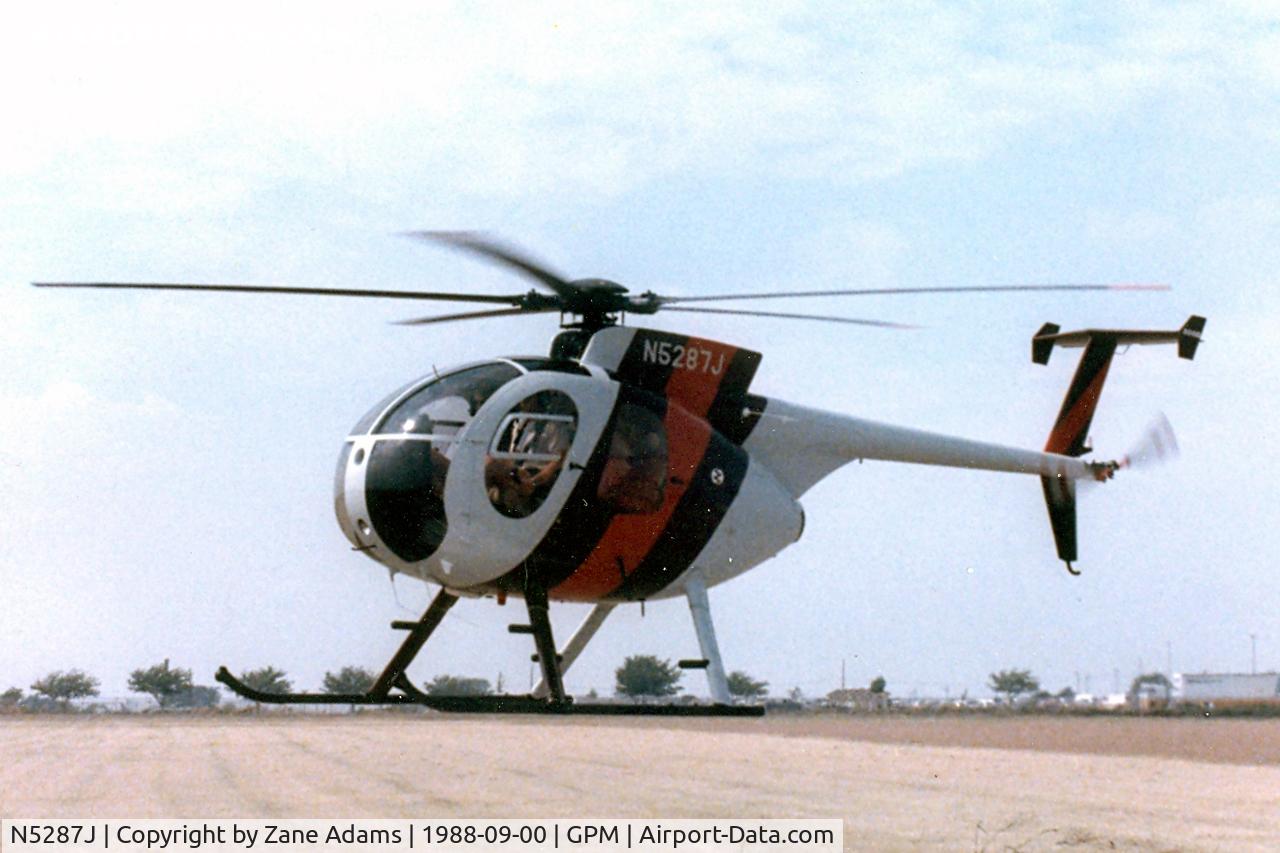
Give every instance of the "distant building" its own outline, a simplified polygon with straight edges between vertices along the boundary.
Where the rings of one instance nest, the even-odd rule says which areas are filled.
[[[889,706],[889,695],[883,692],[874,692],[866,688],[850,688],[831,691],[825,699],[830,706],[866,711],[883,710]]]
[[[1126,694],[1122,693],[1112,693],[1101,696],[1095,698],[1094,706],[1101,709],[1112,710],[1117,710],[1125,708],[1128,703],[1128,698]]]
[[[1255,701],[1280,700],[1280,672],[1253,674],[1225,673],[1174,673],[1171,682],[1171,698],[1173,702]]]

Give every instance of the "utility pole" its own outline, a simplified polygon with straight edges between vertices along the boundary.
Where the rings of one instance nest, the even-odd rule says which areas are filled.
[[[846,662],[845,658],[841,658],[841,672],[840,687],[842,691],[846,689]]]
[[[1171,680],[1173,675],[1172,660],[1171,641],[1166,641],[1166,651],[1167,655],[1166,660],[1166,674]]]

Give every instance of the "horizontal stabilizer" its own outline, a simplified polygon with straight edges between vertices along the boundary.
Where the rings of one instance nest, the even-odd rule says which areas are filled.
[[[1049,452],[1078,457],[1088,452],[1087,435],[1114,354],[1118,346],[1173,343],[1178,345],[1179,356],[1191,359],[1201,339],[1206,318],[1193,314],[1180,329],[1169,331],[1091,329],[1061,333],[1058,326],[1047,322],[1032,339],[1032,361],[1047,365],[1053,346],[1086,347],[1045,448]]]
[[[1055,346],[1071,348],[1085,347],[1092,341],[1108,341],[1117,346],[1177,343],[1179,356],[1186,359],[1192,359],[1200,341],[1206,319],[1193,314],[1180,329],[1168,331],[1106,329],[1090,329],[1062,332],[1056,324],[1046,323],[1032,339],[1032,358],[1035,363],[1046,365]]]

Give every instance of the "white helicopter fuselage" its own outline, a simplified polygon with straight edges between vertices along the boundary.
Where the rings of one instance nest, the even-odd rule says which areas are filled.
[[[346,440],[336,484],[338,519],[352,545],[389,568],[467,595],[520,595],[532,575],[554,600],[623,602],[683,595],[689,576],[711,587],[764,562],[800,537],[805,521],[798,498],[825,475],[855,459],[879,459],[1023,473],[1068,480],[1097,476],[1096,466],[1072,457],[984,443],[863,420],[746,394],[754,363],[734,376],[731,366],[758,355],[716,342],[617,327],[598,332],[578,364],[525,358],[478,363],[423,379],[379,405]]]

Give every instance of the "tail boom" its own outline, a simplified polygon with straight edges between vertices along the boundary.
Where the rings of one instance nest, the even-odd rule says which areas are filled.
[[[1073,480],[1099,477],[1099,465],[1069,456],[978,441],[841,415],[770,399],[745,447],[753,457],[759,459],[796,498],[834,470],[852,461],[867,459],[1028,474]]]

